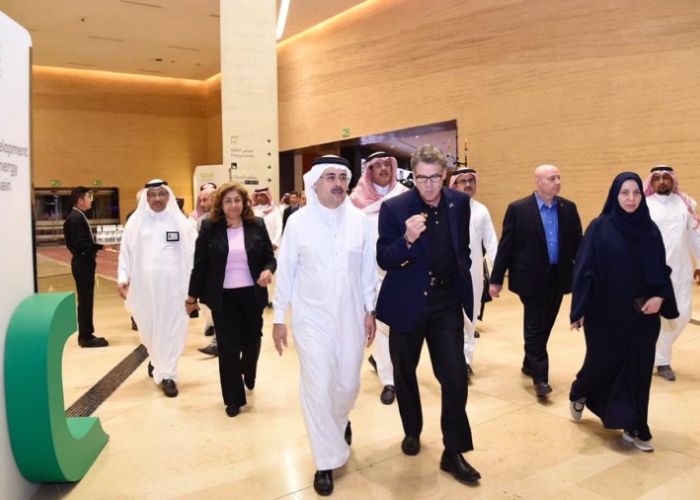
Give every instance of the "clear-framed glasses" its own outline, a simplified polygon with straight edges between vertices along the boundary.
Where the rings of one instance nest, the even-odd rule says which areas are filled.
[[[475,179],[471,178],[462,178],[457,180],[456,183],[457,185],[464,186],[472,184],[475,184]]]
[[[332,184],[337,182],[338,181],[341,183],[347,183],[348,181],[348,175],[346,174],[341,174],[329,173],[321,176],[326,182]]]
[[[378,169],[385,168],[389,169],[392,167],[392,163],[390,159],[385,159],[387,160],[379,160],[372,164],[371,169]]]
[[[418,184],[424,184],[428,183],[433,184],[442,182],[442,174],[434,174],[430,176],[419,175],[414,176],[414,181]]]
[[[147,193],[147,197],[151,199],[160,198],[166,198],[170,195],[169,194],[166,190],[161,191],[155,190],[149,190]]]

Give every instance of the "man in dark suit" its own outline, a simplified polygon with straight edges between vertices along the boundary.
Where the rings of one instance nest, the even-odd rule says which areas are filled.
[[[96,261],[96,253],[104,247],[100,244],[96,244],[87,218],[85,214],[92,207],[92,193],[86,188],[81,186],[74,189],[71,194],[73,207],[64,224],[63,229],[66,245],[72,254],[71,269],[76,284],[78,303],[78,318],[79,330],[78,341],[80,346],[86,348],[108,346],[107,339],[94,336],[93,314],[94,292]]]
[[[410,159],[416,188],[383,202],[379,213],[377,251],[377,262],[386,272],[376,306],[377,319],[390,326],[389,344],[394,373],[397,399],[405,435],[401,447],[406,455],[417,455],[420,450],[420,434],[422,430],[422,411],[416,372],[424,339],[427,343],[434,372],[442,389],[442,409],[441,424],[444,448],[440,467],[462,482],[477,482],[480,478],[479,472],[466,462],[461,454],[473,449],[471,431],[466,412],[468,385],[467,365],[463,352],[463,311],[472,320],[473,297],[470,273],[469,236],[470,199],[466,194],[442,187],[446,174],[446,159],[440,148],[427,144],[416,151]]]
[[[581,222],[575,203],[558,196],[561,187],[559,169],[552,165],[541,165],[535,169],[536,191],[531,195],[513,202],[508,206],[504,219],[502,233],[491,277],[490,293],[492,297],[498,297],[502,287],[505,271],[509,271],[509,289],[518,295],[524,306],[524,356],[522,372],[533,379],[536,395],[541,398],[552,392],[548,379],[548,365],[547,342],[559,310],[563,294],[571,292],[573,264],[582,236]]]
[[[299,206],[299,200],[298,193],[293,191],[288,193],[289,197],[289,206],[284,209],[283,214],[283,231],[286,226],[287,221],[290,215],[297,211],[300,207]]]

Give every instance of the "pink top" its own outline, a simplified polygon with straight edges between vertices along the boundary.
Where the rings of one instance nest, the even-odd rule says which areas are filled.
[[[223,288],[230,289],[247,287],[255,285],[248,266],[247,254],[245,250],[243,226],[238,228],[227,228],[227,233],[229,250],[227,260]]]

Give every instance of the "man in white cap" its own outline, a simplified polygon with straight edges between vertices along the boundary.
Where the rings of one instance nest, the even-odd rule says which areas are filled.
[[[692,287],[693,279],[700,285],[700,269],[693,267],[693,256],[697,266],[700,261],[700,234],[698,230],[700,223],[696,210],[696,201],[680,190],[678,179],[671,166],[660,165],[653,168],[644,184],[645,194],[651,217],[661,231],[666,251],[666,263],[672,269],[671,278],[679,314],[678,318],[669,320],[662,317],[660,333],[657,343],[655,365],[660,376],[669,381],[673,381],[677,378],[671,367],[671,357],[672,345],[689,322],[692,308]]]
[[[190,273],[193,264],[194,246],[197,234],[192,224],[178,208],[174,194],[165,181],[154,179],[147,183],[136,210],[127,222],[122,238],[118,269],[118,290],[138,325],[142,341],[149,353],[148,373],[168,397],[177,397],[177,364],[183,349],[188,325],[188,318],[184,311],[183,303],[186,299]]]
[[[253,210],[256,216],[263,218],[273,246],[273,250],[277,250],[281,242],[283,224],[282,223],[282,213],[273,201],[269,187],[255,189],[253,196]]]
[[[461,191],[470,196],[470,234],[471,272],[474,307],[474,321],[465,320],[464,339],[464,351],[469,374],[473,374],[473,356],[475,347],[476,317],[481,306],[484,282],[484,250],[485,248],[489,268],[493,265],[496,255],[498,242],[494,226],[487,207],[474,199],[477,188],[477,174],[474,169],[466,167],[454,171],[450,180],[449,187]]]
[[[354,205],[365,213],[372,226],[373,236],[375,243],[378,236],[378,216],[382,202],[409,190],[397,181],[398,164],[396,158],[385,152],[379,151],[370,155],[365,165],[365,171],[359,180],[350,197]],[[369,358],[369,362],[375,369],[383,387],[380,397],[382,403],[388,405],[394,403],[396,391],[394,383],[393,369],[389,349],[389,327],[381,322],[377,322],[377,330],[380,335],[376,336],[373,351]],[[386,273],[378,268],[380,279],[377,286],[377,294],[381,283],[381,279]]]
[[[333,154],[314,159],[311,171],[303,175],[308,204],[288,221],[278,259],[273,335],[275,346],[280,356],[287,345],[285,313],[292,305],[292,328],[300,366],[300,399],[316,469],[314,488],[319,495],[330,495],[333,490],[333,470],[343,466],[349,458],[352,433],[348,417],[359,391],[361,366],[365,341],[369,345],[375,336],[374,300],[377,278],[375,258],[375,242],[371,227],[364,214],[350,203],[346,193],[351,174],[348,161]]]

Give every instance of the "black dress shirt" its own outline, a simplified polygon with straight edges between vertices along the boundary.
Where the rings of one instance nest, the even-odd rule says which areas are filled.
[[[454,275],[457,271],[457,262],[452,243],[446,204],[443,196],[437,206],[433,207],[423,203],[423,213],[427,214],[425,234],[428,238],[430,261],[430,272],[433,277],[439,279],[448,278]]]

